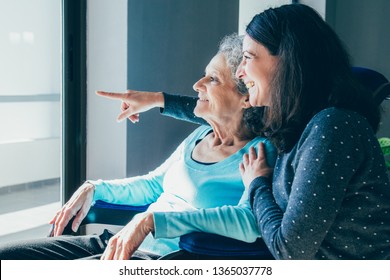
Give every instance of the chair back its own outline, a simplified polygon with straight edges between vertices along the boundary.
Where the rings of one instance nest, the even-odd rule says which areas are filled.
[[[360,82],[363,86],[372,92],[376,104],[379,105],[386,99],[390,99],[390,84],[387,78],[383,75],[377,71],[362,67],[352,67],[352,71],[355,76]]]

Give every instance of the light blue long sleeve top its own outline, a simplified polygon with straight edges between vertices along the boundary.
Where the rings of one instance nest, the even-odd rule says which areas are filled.
[[[141,205],[150,204],[147,211],[153,213],[155,226],[154,235],[149,234],[139,249],[159,255],[163,255],[179,249],[178,242],[181,235],[196,231],[213,233],[248,242],[254,242],[260,235],[248,199],[248,195],[242,182],[239,167],[243,154],[248,152],[251,146],[257,147],[259,142],[265,142],[268,162],[273,165],[276,159],[276,151],[270,142],[264,138],[258,137],[247,143],[242,149],[219,162],[212,164],[204,164],[194,161],[191,156],[197,141],[205,137],[212,129],[208,126],[201,126],[183,141],[169,158],[158,168],[146,175],[123,179],[105,181],[101,180],[91,181],[95,186],[94,201],[100,200],[111,203],[129,205]]]

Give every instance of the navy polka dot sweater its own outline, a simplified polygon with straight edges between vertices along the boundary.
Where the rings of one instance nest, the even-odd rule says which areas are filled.
[[[333,108],[329,108],[320,112],[309,122],[300,139],[291,152],[279,155],[274,171],[273,182],[263,177],[256,178],[250,185],[250,200],[263,238],[276,259],[390,259],[390,186],[382,152],[376,138],[367,121],[356,113]]]

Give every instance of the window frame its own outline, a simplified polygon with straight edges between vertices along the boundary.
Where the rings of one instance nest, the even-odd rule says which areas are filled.
[[[61,128],[62,149],[61,153],[62,159],[62,170],[61,170],[62,192],[61,199],[63,204],[68,200],[81,184],[85,182],[86,178],[86,118],[87,76],[86,45],[86,22],[87,0],[62,0],[61,6],[62,20],[62,83],[61,88],[62,92],[61,96],[62,108],[62,130]]]

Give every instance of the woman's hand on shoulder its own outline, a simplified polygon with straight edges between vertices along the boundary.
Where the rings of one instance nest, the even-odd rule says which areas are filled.
[[[269,167],[266,160],[266,155],[265,150],[264,143],[260,142],[258,148],[258,155],[254,147],[250,147],[248,154],[244,154],[242,163],[240,165],[240,171],[242,178],[244,184],[247,189],[249,186],[254,179],[261,176],[264,177],[271,177],[273,172],[273,168]]]
[[[121,112],[118,116],[116,120],[121,121],[127,118],[132,122],[135,123],[139,121],[139,113],[145,112],[153,108],[158,107],[164,107],[164,97],[162,92],[148,92],[142,91],[128,90],[124,93],[118,93],[101,91],[97,91],[96,94],[105,97],[122,101],[121,106]]]
[[[77,231],[80,224],[87,214],[91,206],[93,199],[94,191],[95,187],[90,182],[86,182],[76,191],[65,205],[58,211],[53,219],[49,223],[53,225],[51,236],[57,236],[61,235],[71,219],[75,217],[72,224],[72,229],[75,233]]]

